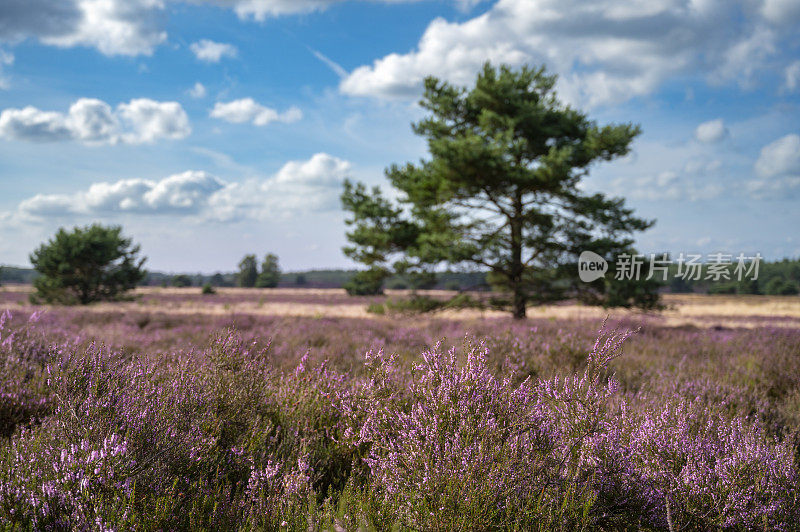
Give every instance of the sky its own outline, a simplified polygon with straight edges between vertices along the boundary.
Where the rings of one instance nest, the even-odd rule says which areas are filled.
[[[483,64],[542,65],[560,77],[556,86],[560,100],[583,110],[598,123],[634,122],[643,128],[628,157],[592,167],[585,189],[623,197],[638,215],[658,222],[636,238],[640,252],[760,254],[767,258],[800,257],[800,4],[795,0],[4,0],[0,4],[0,264],[28,266],[28,254],[60,227],[118,223],[142,248],[149,269],[176,272],[232,271],[244,253],[277,253],[285,270],[353,267],[343,253],[345,226],[339,199],[344,178],[386,186],[385,167],[427,158],[426,144],[409,127],[425,115],[418,103],[424,78],[431,75],[468,87]]]

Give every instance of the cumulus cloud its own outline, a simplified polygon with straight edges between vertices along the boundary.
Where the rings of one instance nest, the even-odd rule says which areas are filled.
[[[302,111],[296,107],[292,107],[282,113],[257,103],[251,98],[245,98],[225,103],[217,102],[211,112],[210,117],[217,118],[232,123],[251,123],[257,126],[264,126],[272,122],[292,123],[302,119]]]
[[[67,127],[65,114],[53,112],[43,112],[36,108],[29,106],[22,109],[7,109],[0,113],[0,137],[7,139],[38,141],[43,142],[73,139],[72,131]]]
[[[758,176],[762,178],[769,178],[782,175],[791,174],[796,174],[800,175],[800,136],[796,134],[789,134],[763,147],[759,157],[755,164],[755,169]]]
[[[105,55],[149,55],[167,39],[164,23],[169,3],[185,2],[198,4],[209,3],[209,0],[4,0],[0,9],[0,41],[14,42],[29,38],[34,38],[45,44],[63,47],[84,46],[95,48]],[[346,0],[210,0],[211,3],[234,10],[240,18],[262,21],[269,17],[318,11]],[[468,6],[475,4],[477,0],[455,0],[459,5]],[[380,0],[386,3],[414,2],[419,0]],[[216,52],[208,48],[211,58]]]
[[[39,194],[20,203],[17,210],[18,215],[37,218],[116,215],[116,214],[193,216],[202,220],[228,221],[246,219],[260,220],[336,208],[343,180],[350,172],[350,163],[324,153],[317,153],[308,160],[288,162],[274,175],[265,179],[253,179],[239,183],[225,181],[204,171],[189,171],[169,176],[160,180],[130,179],[92,184],[88,189],[71,194]]]
[[[723,139],[728,135],[728,131],[722,119],[717,119],[701,123],[695,130],[695,138],[699,141],[705,143],[714,143]]]
[[[148,99],[135,99],[126,104],[119,104],[118,113],[130,127],[130,133],[124,134],[122,138],[127,142],[136,143],[151,142],[159,138],[178,139],[184,138],[191,133],[188,117],[179,102],[159,102]]]
[[[727,193],[739,192],[737,183],[730,178],[739,163],[739,159],[718,153],[712,155],[706,147],[697,143],[686,143],[664,144],[660,142],[642,141],[635,147],[636,161],[626,164],[621,161],[601,168],[587,180],[587,185],[594,189],[633,200],[658,201],[664,200],[681,201],[697,201],[713,199]]]
[[[318,153],[305,161],[289,161],[273,176],[263,181],[252,180],[232,185],[214,196],[211,202],[212,210],[210,216],[218,220],[257,219],[280,218],[307,212],[333,210],[338,208],[342,184],[351,171],[350,163],[325,153]]]
[[[15,41],[30,37],[36,38],[43,43],[63,47],[82,46],[93,47],[106,55],[123,55],[132,56],[152,53],[154,48],[166,40],[166,33],[161,27],[161,18],[164,7],[164,0],[4,0],[0,25],[0,40]]]
[[[773,196],[786,194],[787,192],[800,190],[800,135],[794,134],[789,134],[763,147],[754,167],[757,178],[748,182],[748,189],[757,197]]]
[[[623,101],[633,97],[651,93],[668,77],[677,73],[706,74],[710,82],[734,80],[743,83],[750,81],[764,64],[764,59],[778,53],[775,43],[778,36],[791,30],[776,27],[746,0],[697,0],[690,2],[675,0],[624,2],[609,0],[586,2],[578,0],[499,0],[488,12],[463,22],[449,22],[440,18],[431,22],[413,51],[403,54],[391,54],[355,69],[340,83],[340,90],[346,94],[396,98],[417,98],[425,76],[435,75],[460,85],[469,85],[484,62],[507,63],[516,66],[526,63],[547,65],[561,76],[558,88],[564,98],[571,103],[590,106]]]
[[[762,7],[762,13],[764,17],[772,23],[777,25],[792,24],[800,21],[800,3],[794,0],[765,0]]]
[[[233,58],[237,56],[238,52],[237,48],[230,44],[217,42],[206,39],[190,44],[190,48],[198,60],[211,63],[219,63],[223,57]]]
[[[47,142],[74,140],[89,144],[109,144],[124,143],[135,144],[152,142],[159,139],[182,139],[191,133],[188,117],[180,104],[176,102],[160,102],[148,99],[134,99],[127,103],[122,103],[114,110],[106,103],[98,99],[82,98],[71,105],[67,113],[43,111],[31,106],[20,109],[4,109],[0,115],[0,139],[13,140]]]
[[[724,187],[717,181],[703,179],[720,168],[719,162],[701,163],[695,161],[685,165],[681,172],[668,170],[631,179],[618,178],[611,183],[613,193],[633,199],[652,201],[672,200],[677,201],[696,201],[714,199],[724,192]]]
[[[72,215],[100,215],[118,213],[148,213],[165,214],[172,213],[195,214],[208,204],[208,198],[215,192],[226,187],[225,183],[212,175],[199,171],[188,171],[156,181],[140,179],[130,179],[109,183],[96,183],[90,186],[88,190],[69,195],[65,194],[53,195],[40,194],[22,202],[19,206],[20,213],[42,217]]]
[[[304,13],[315,11],[322,10],[334,4],[339,3],[344,0],[235,0],[232,4],[237,15],[242,18],[252,18],[259,21],[265,20],[266,18],[289,14]]]

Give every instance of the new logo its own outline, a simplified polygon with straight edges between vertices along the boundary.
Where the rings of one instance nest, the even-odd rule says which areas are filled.
[[[603,277],[608,270],[608,263],[603,257],[591,251],[583,251],[579,257],[578,263],[579,275],[580,280],[587,283],[594,281]]]

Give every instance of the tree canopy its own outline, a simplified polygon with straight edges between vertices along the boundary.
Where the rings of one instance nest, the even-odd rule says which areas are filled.
[[[261,265],[261,271],[258,276],[256,282],[256,287],[263,288],[273,288],[277,286],[280,280],[281,274],[281,270],[279,265],[278,256],[272,253],[267,253]]]
[[[255,254],[248,254],[243,257],[238,266],[239,267],[239,271],[237,275],[237,282],[240,287],[254,287],[258,278],[257,259]]]
[[[134,288],[146,275],[142,267],[146,259],[137,257],[141,247],[133,244],[132,239],[123,237],[121,226],[104,227],[98,224],[85,227],[75,227],[71,232],[61,228],[49,242],[43,244],[30,255],[30,261],[40,274],[33,282],[35,292],[32,297],[37,301],[67,304],[87,304],[95,301],[116,299],[129,290]]]
[[[591,250],[610,261],[619,253],[631,250],[633,233],[649,228],[654,222],[636,217],[621,199],[584,191],[579,184],[595,163],[626,155],[641,128],[632,124],[598,125],[584,113],[560,102],[554,91],[556,76],[547,75],[544,68],[495,68],[486,63],[472,89],[460,88],[433,77],[427,78],[421,105],[430,114],[412,127],[415,133],[426,138],[431,159],[389,167],[385,173],[398,198],[397,204],[386,198],[378,187],[369,190],[363,184],[346,182],[341,201],[349,214],[346,255],[370,268],[360,276],[375,283],[389,275],[389,271],[425,277],[444,264],[488,270],[491,283],[509,296],[497,304],[510,308],[516,318],[524,317],[528,303],[539,303],[574,295],[590,302],[601,303],[628,304],[653,300],[651,288],[615,286],[613,279],[581,284],[577,277],[577,258],[582,251]]]

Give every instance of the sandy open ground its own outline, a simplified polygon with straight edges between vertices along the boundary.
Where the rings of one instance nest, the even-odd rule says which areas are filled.
[[[287,288],[263,289],[220,288],[214,296],[201,296],[199,288],[176,288],[145,287],[135,290],[133,301],[90,305],[87,310],[95,312],[117,311],[164,312],[179,314],[242,314],[282,316],[369,318],[381,318],[366,311],[367,304],[384,298],[351,298],[341,289]],[[633,310],[589,307],[577,304],[564,304],[530,307],[528,313],[531,318],[560,319],[601,319],[606,316],[650,320],[666,326],[731,327],[749,327],[768,326],[800,328],[800,296],[730,296],[687,294],[666,294],[663,299],[667,310],[645,313]],[[0,306],[28,306],[29,286],[11,285],[0,287]],[[436,317],[456,319],[482,318],[489,319],[508,317],[507,313],[488,310],[460,310],[437,313]],[[401,297],[407,292],[388,290],[387,297]],[[445,296],[450,293],[443,291],[430,291],[431,296]]]

